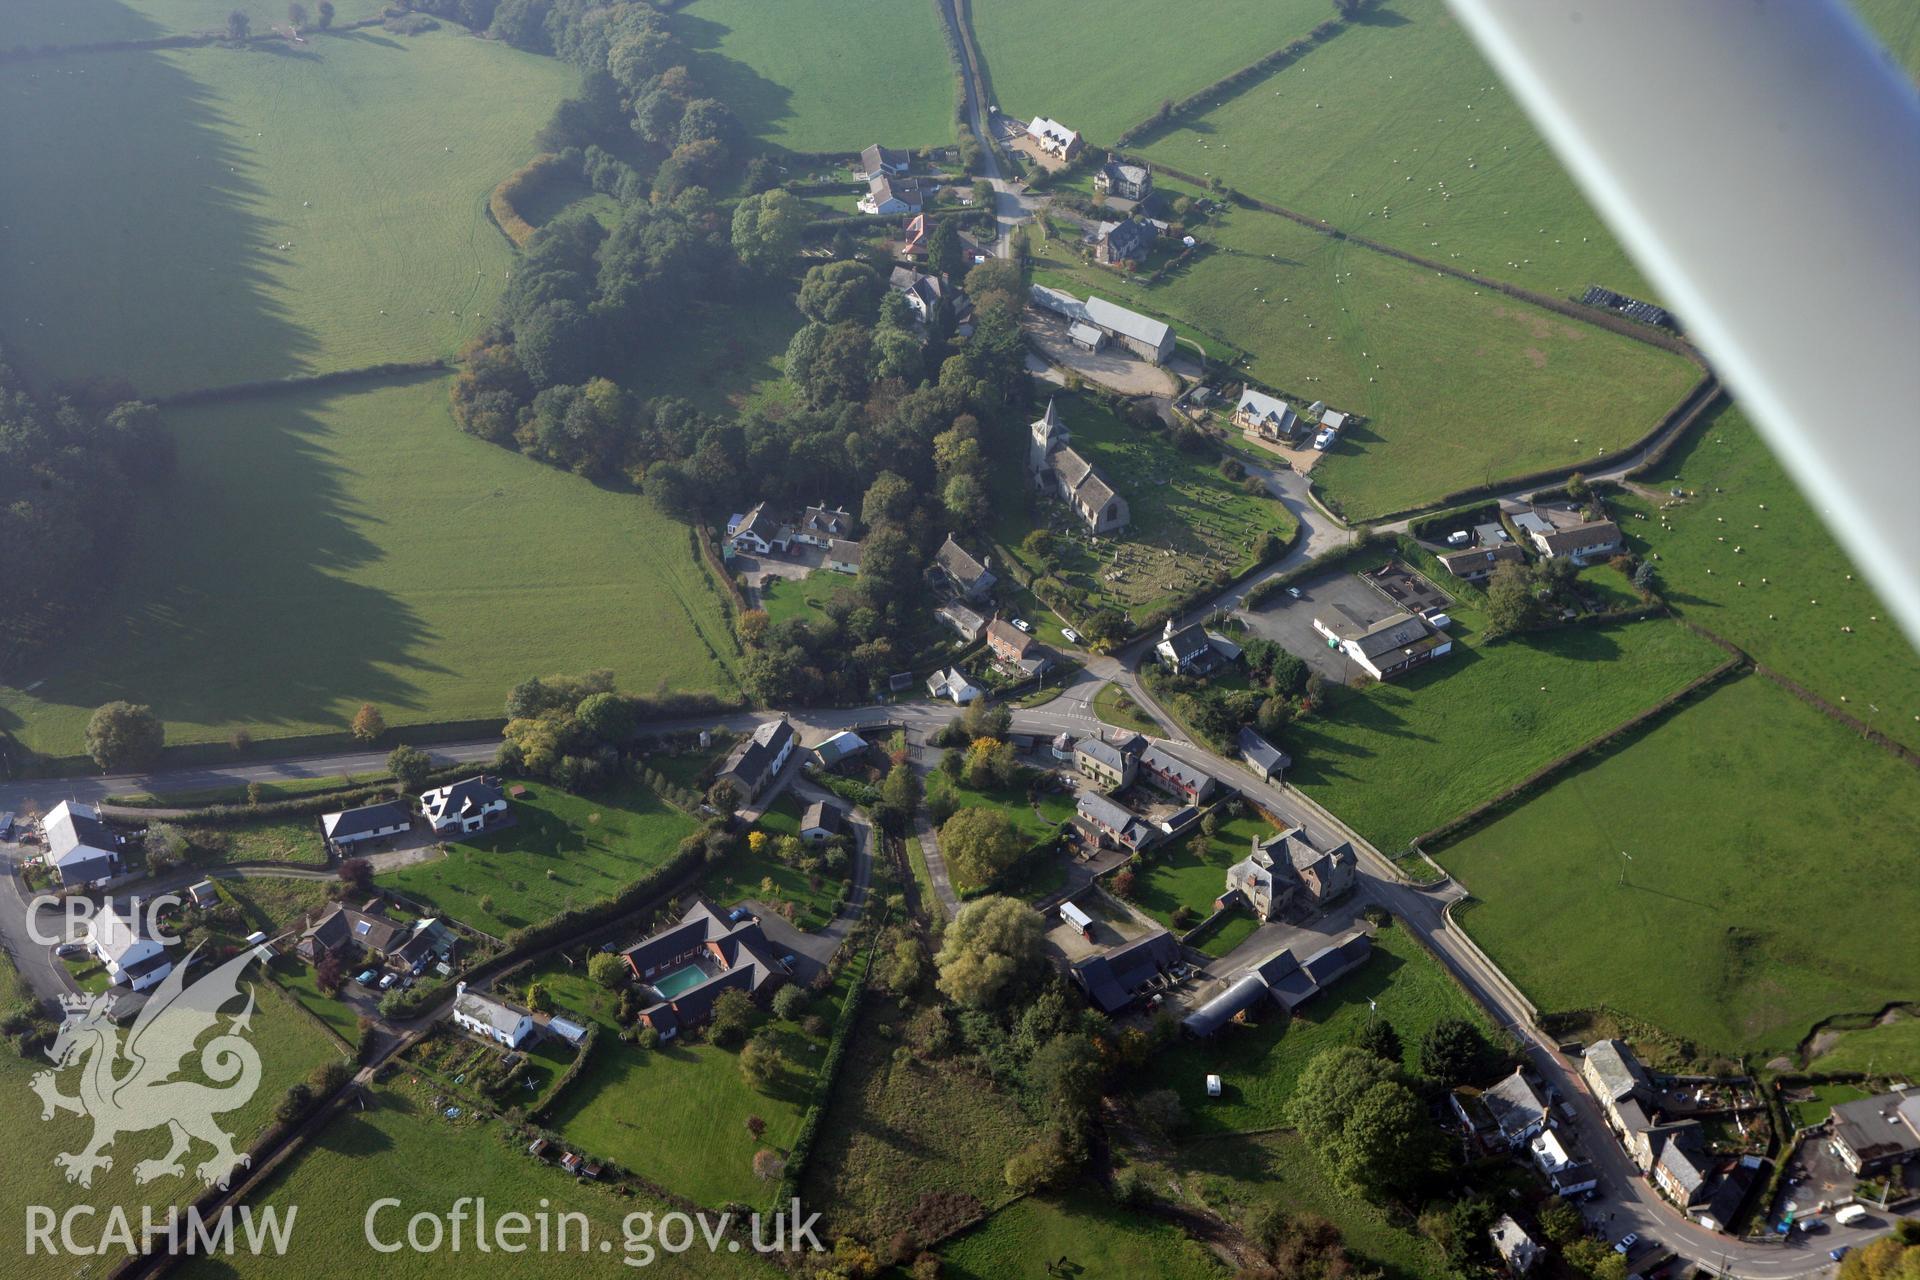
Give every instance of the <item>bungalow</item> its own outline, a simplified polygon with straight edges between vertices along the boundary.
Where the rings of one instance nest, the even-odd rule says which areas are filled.
[[[836,837],[847,835],[849,831],[845,813],[840,807],[823,801],[815,801],[804,811],[799,832],[801,838],[811,844],[818,845]]]
[[[1026,135],[1042,153],[1070,162],[1080,154],[1084,146],[1081,136],[1057,121],[1043,117],[1035,117],[1028,123]]]
[[[123,912],[109,900],[90,923],[87,943],[88,951],[105,967],[111,984],[126,986],[135,992],[147,990],[160,982],[171,972],[173,965],[167,957],[164,944],[150,936],[143,925],[137,905]]]
[[[420,796],[423,813],[436,833],[471,834],[506,824],[509,813],[509,803],[504,792],[496,782],[482,776],[476,776],[425,792]]]
[[[857,201],[859,210],[869,215],[910,215],[920,213],[926,201],[926,194],[919,179],[883,175],[870,178],[868,194]]]
[[[715,779],[732,781],[744,800],[752,800],[784,767],[798,740],[789,721],[783,716],[774,720],[760,724],[751,735],[734,746]]]
[[[827,568],[833,571],[856,576],[860,573],[863,561],[863,543],[835,538],[830,542],[823,562]]]
[[[759,556],[775,553],[786,555],[795,532],[777,520],[767,511],[764,501],[757,504],[744,514],[736,514],[730,517],[727,530],[727,544],[730,551]]]
[[[1306,915],[1339,898],[1353,886],[1358,860],[1350,842],[1343,841],[1327,852],[1313,846],[1299,828],[1263,840],[1255,837],[1248,857],[1230,867],[1225,875],[1225,889],[1215,906],[1245,905],[1261,920],[1281,919],[1290,909]]]
[[[1510,1215],[1503,1213],[1496,1219],[1489,1233],[1495,1250],[1512,1276],[1523,1276],[1535,1266],[1542,1254],[1540,1246],[1534,1242]]]
[[[96,807],[64,799],[50,810],[41,823],[47,846],[46,863],[62,886],[82,885],[112,876],[120,866],[123,840],[102,821]]]
[[[1182,1020],[1182,1029],[1196,1038],[1209,1037],[1230,1021],[1239,1020],[1266,1001],[1288,1014],[1363,964],[1371,955],[1371,936],[1357,930],[1320,949],[1301,961],[1286,947],[1235,977],[1225,988]]]
[[[987,625],[985,633],[989,649],[998,663],[1011,674],[1024,678],[1031,678],[1045,673],[1051,664],[1051,657],[1033,636],[1000,619],[996,619]]]
[[[1149,167],[1116,160],[1110,153],[1107,160],[1095,173],[1092,181],[1095,192],[1132,201],[1146,200],[1154,188]]]
[[[1255,390],[1250,386],[1244,386],[1232,417],[1235,426],[1274,441],[1289,442],[1296,440],[1306,429],[1298,413],[1282,399]]]
[[[1920,1155],[1920,1091],[1910,1090],[1838,1104],[1832,1108],[1829,1127],[1832,1143],[1844,1164],[1858,1176],[1872,1175]]]
[[[1579,564],[1608,557],[1622,550],[1624,541],[1618,525],[1609,519],[1590,520],[1579,510],[1537,505],[1520,509],[1511,516],[1514,525],[1544,559],[1564,556]]]
[[[1109,843],[1132,852],[1151,845],[1161,834],[1126,808],[1102,794],[1087,790],[1079,792],[1075,825],[1082,835],[1097,844]]]
[[[1441,563],[1453,576],[1468,582],[1482,582],[1490,578],[1499,565],[1506,563],[1524,563],[1526,557],[1519,547],[1510,542],[1496,545],[1476,547],[1454,552],[1440,553],[1437,557]]]
[[[1124,262],[1143,263],[1150,255],[1157,237],[1155,229],[1146,221],[1130,218],[1119,222],[1105,221],[1098,224],[1093,233],[1096,260],[1109,265],[1116,265]]]
[[[1313,621],[1314,629],[1328,639],[1330,648],[1336,648],[1378,681],[1384,682],[1451,652],[1452,640],[1420,616],[1402,610],[1363,627],[1343,617],[1330,622],[1317,615]]]
[[[456,987],[456,999],[452,1007],[451,1020],[456,1025],[510,1049],[517,1049],[534,1034],[535,1024],[531,1014],[476,992],[469,992],[463,981]]]
[[[408,928],[380,913],[378,899],[373,899],[357,909],[337,903],[331,905],[318,921],[303,930],[295,945],[295,955],[316,965],[325,955],[337,955],[348,962],[364,956],[383,960],[400,948],[408,936]]]
[[[324,838],[336,853],[343,855],[357,845],[385,840],[410,830],[414,819],[411,808],[401,801],[388,801],[321,815],[321,822]]]
[[[983,696],[984,691],[972,683],[961,669],[956,666],[934,672],[927,680],[929,695],[937,700],[941,699],[950,700],[956,705],[966,705]]]
[[[934,568],[961,597],[970,601],[979,601],[986,597],[998,579],[980,562],[962,548],[950,532],[936,554]]]
[[[665,1037],[675,1036],[681,1028],[705,1022],[719,996],[729,990],[740,990],[757,997],[786,978],[787,973],[755,918],[734,920],[722,914],[708,899],[696,897],[678,923],[668,926],[621,953],[635,979],[646,984],[656,1001],[639,1012],[639,1020]]]
[[[1205,804],[1215,790],[1216,780],[1207,772],[1180,759],[1156,744],[1148,747],[1139,756],[1140,775],[1151,784],[1191,805]]]
[[[857,522],[844,508],[828,508],[823,503],[807,507],[798,523],[791,529],[791,539],[794,542],[828,549],[835,541],[851,538]]]
[[[1111,1016],[1123,1012],[1145,993],[1146,989],[1181,962],[1183,952],[1180,945],[1167,930],[1157,930],[1140,938],[1072,966],[1070,975],[1094,1007]]]
[[[870,181],[879,177],[902,176],[910,172],[912,159],[908,150],[889,148],[876,144],[867,147],[861,152],[859,171],[862,178]]]
[[[1237,744],[1240,759],[1255,775],[1268,782],[1278,782],[1292,762],[1289,755],[1272,744],[1250,727],[1243,726],[1239,731]]]
[[[978,640],[986,628],[987,620],[977,613],[956,602],[951,602],[936,610],[936,618],[970,643]]]
[[[818,766],[829,771],[837,769],[848,762],[858,759],[868,748],[869,744],[860,735],[849,730],[844,730],[835,733],[809,749]]]
[[[1130,735],[1119,743],[1111,743],[1097,734],[1082,737],[1074,745],[1073,756],[1076,769],[1108,790],[1122,789],[1134,782],[1144,740],[1137,735]]]

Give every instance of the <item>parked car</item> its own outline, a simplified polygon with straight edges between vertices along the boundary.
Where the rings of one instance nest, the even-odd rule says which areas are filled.
[[[1616,1253],[1627,1254],[1639,1241],[1638,1234],[1630,1232],[1614,1245]]]
[[[86,944],[78,941],[71,941],[57,945],[55,949],[55,956],[63,958],[84,954],[87,950]]]
[[[728,917],[729,923],[738,923],[748,918],[751,913],[749,907],[739,906],[729,912]]]
[[[1303,594],[1300,588],[1296,586],[1288,586],[1286,589],[1288,595],[1295,599],[1301,599]]]
[[[1222,1093],[1222,1081],[1220,1076],[1216,1074],[1208,1074],[1206,1078],[1206,1092],[1208,1097],[1220,1097]]]
[[[782,967],[790,971],[797,962],[797,956],[791,953],[781,956],[780,962]]]
[[[1011,625],[1025,633],[1032,633],[1033,629],[1033,625],[1021,618],[1015,617],[1010,620]]]
[[[1062,636],[1070,643],[1077,644],[1081,642],[1082,638],[1079,633],[1070,627],[1062,627]]]
[[[397,980],[397,975],[390,972],[383,975],[379,980],[378,986],[381,991],[386,991],[391,989]]]
[[[355,981],[364,987],[371,987],[375,981],[376,977],[375,971],[371,969],[366,969],[356,976]]]
[[[1836,1262],[1843,1260],[1850,1250],[1850,1246],[1844,1245],[1829,1251],[1829,1258]]]

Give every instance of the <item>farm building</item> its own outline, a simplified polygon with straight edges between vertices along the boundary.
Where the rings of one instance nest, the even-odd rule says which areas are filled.
[[[848,729],[834,733],[809,749],[819,767],[829,770],[834,770],[851,760],[855,760],[867,750],[869,743],[859,735]]]
[[[1089,297],[1085,303],[1087,319],[1141,358],[1157,365],[1165,362],[1172,354],[1175,344],[1173,330],[1164,323],[1096,297]]]
[[[1030,424],[1029,472],[1037,488],[1056,492],[1092,534],[1110,533],[1126,526],[1130,519],[1130,509],[1126,499],[1118,494],[1091,461],[1070,447],[1071,435],[1056,412],[1055,402],[1051,399],[1042,417]]]
[[[949,602],[935,611],[937,619],[952,629],[966,641],[971,642],[978,640],[986,628],[986,618],[956,602]]]
[[[1226,1024],[1269,1002],[1288,1014],[1365,962],[1371,954],[1371,936],[1359,930],[1317,951],[1302,962],[1287,948],[1239,974],[1219,993],[1188,1014],[1181,1022],[1182,1029],[1196,1038],[1208,1038]]]
[[[1097,352],[1105,346],[1106,334],[1095,326],[1085,321],[1076,321],[1069,326],[1068,334],[1071,341],[1077,346],[1089,352]]]
[[[1090,1003],[1102,1012],[1111,1015],[1123,1012],[1144,995],[1151,986],[1181,960],[1181,947],[1168,931],[1159,930],[1073,966],[1070,972],[1075,983],[1085,992]]]

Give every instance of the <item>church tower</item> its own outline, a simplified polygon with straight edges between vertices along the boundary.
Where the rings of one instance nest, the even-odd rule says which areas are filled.
[[[1067,444],[1072,437],[1056,413],[1054,401],[1050,398],[1043,416],[1030,425],[1030,442],[1028,463],[1029,473],[1037,478],[1044,477],[1051,467],[1050,457],[1053,452]]]

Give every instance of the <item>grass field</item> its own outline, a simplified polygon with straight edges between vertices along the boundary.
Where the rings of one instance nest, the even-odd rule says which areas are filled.
[[[1920,657],[1742,412],[1727,406],[1703,423],[1642,482],[1660,493],[1682,486],[1697,496],[1663,513],[1655,504],[1627,494],[1617,501],[1635,551],[1657,553],[1661,590],[1686,618],[1739,646],[1763,664],[1812,690],[1898,742],[1920,749]]]
[[[560,1007],[591,1018],[602,1027],[593,1058],[560,1101],[550,1126],[590,1153],[616,1161],[703,1205],[718,1206],[734,1200],[759,1204],[767,1189],[752,1173],[752,1156],[762,1146],[785,1152],[797,1134],[814,1075],[824,1056],[826,1039],[806,1036],[797,1025],[767,1019],[793,1069],[767,1093],[748,1085],[738,1070],[739,1051],[672,1040],[651,1051],[619,1043],[616,998],[578,971],[554,967],[539,974]],[[832,1021],[850,981],[844,975],[829,994],[814,1000],[809,1008]],[[757,1141],[745,1126],[748,1115],[759,1115],[767,1126]]]
[[[829,1227],[882,1239],[906,1220],[924,1195],[968,1194],[990,1207],[1010,1196],[1002,1174],[1005,1161],[1030,1140],[1032,1121],[1011,1097],[997,1089],[988,1078],[953,1058],[895,1060],[894,1049],[905,1034],[908,1017],[895,1002],[874,1000],[863,1006],[861,1025],[850,1040],[801,1193],[803,1202],[825,1208]]]
[[[1094,698],[1093,707],[1096,714],[1104,723],[1146,734],[1157,735],[1161,732],[1160,726],[1140,708],[1120,685],[1109,683],[1101,688]]]
[[[513,1257],[510,1274],[530,1280],[579,1276],[584,1268],[617,1268],[598,1247],[610,1241],[613,1259],[631,1255],[637,1265],[644,1254],[623,1254],[623,1218],[632,1213],[657,1217],[669,1207],[638,1192],[627,1196],[577,1179],[525,1153],[525,1143],[502,1124],[470,1115],[453,1122],[434,1112],[424,1091],[396,1088],[377,1091],[368,1110],[345,1112],[296,1158],[280,1170],[249,1203],[287,1210],[298,1205],[298,1273],[326,1280],[359,1280],[371,1270],[402,1280],[471,1275],[477,1270],[471,1221],[461,1251],[376,1253],[368,1244],[363,1224],[374,1201],[388,1197],[402,1202],[374,1219],[382,1242],[404,1241],[408,1217],[422,1211],[444,1216],[461,1197],[484,1197],[491,1214],[550,1214],[556,1239],[560,1213],[580,1212],[587,1216],[594,1263],[580,1251],[577,1223],[567,1251],[530,1249]],[[773,1277],[781,1273],[749,1252],[729,1253],[656,1253],[643,1274],[676,1277]],[[284,1276],[289,1260],[238,1253],[231,1259],[192,1263],[179,1273],[194,1280]]]
[[[1720,1052],[1765,1055],[1789,1051],[1826,1015],[1876,1011],[1889,1002],[1920,999],[1920,975],[1909,960],[1920,951],[1920,882],[1912,873],[1912,832],[1920,827],[1920,779],[1911,768],[1756,675],[1724,686],[1436,856],[1478,899],[1464,919],[1469,931],[1544,1010],[1605,1004]]]
[[[486,219],[490,188],[533,154],[535,132],[577,79],[565,63],[442,31],[414,39],[363,31],[276,52],[214,48],[107,54],[0,68],[0,125],[12,178],[0,192],[0,221],[26,250],[0,259],[0,335],[26,373],[45,377],[126,376],[145,394],[448,355],[483,324],[513,262],[509,243]]]
[[[1920,9],[1903,0],[1851,0],[1850,6],[1866,23],[1910,76],[1920,76]]]
[[[282,954],[274,959],[271,971],[275,980],[289,994],[351,1047],[359,1044],[359,1011],[342,999],[323,993],[319,988],[312,967],[292,955]]]
[[[618,373],[620,382],[639,397],[680,396],[711,413],[727,413],[759,408],[774,412],[791,397],[792,389],[783,377],[785,349],[806,318],[794,307],[792,282],[722,301],[695,301],[676,314],[674,324],[634,350]]]
[[[184,808],[248,802],[249,785],[257,785],[260,799],[264,801],[297,798],[302,796],[322,794],[385,781],[389,776],[383,770],[364,774],[268,781],[203,789],[155,793],[149,792],[124,793],[109,797],[108,802],[117,805],[139,807]]]
[[[1099,1193],[1077,1189],[1055,1195],[1028,1197],[996,1212],[986,1223],[941,1247],[942,1276],[962,1280],[1013,1280],[1030,1277],[1035,1280],[1060,1274],[1051,1266],[1064,1257],[1073,1269],[1068,1274],[1091,1276],[1153,1276],[1168,1280],[1217,1280],[1228,1274],[1212,1254],[1168,1222],[1123,1208]]]
[[[637,783],[621,783],[594,797],[575,796],[543,783],[534,783],[513,804],[517,826],[449,846],[446,858],[404,867],[381,877],[381,884],[421,900],[445,914],[497,936],[612,895],[672,856],[680,839],[694,830],[695,822]],[[481,905],[490,896],[492,911]]]
[[[1058,495],[1034,495],[1024,478],[1024,450],[1001,456],[994,535],[1007,550],[1044,572],[1018,545],[1035,522],[1059,534],[1059,576],[1124,609],[1152,612],[1192,589],[1194,578],[1217,572],[1236,573],[1256,562],[1269,532],[1285,543],[1293,536],[1297,522],[1277,500],[1247,494],[1220,472],[1216,453],[1188,454],[1177,450],[1162,434],[1125,425],[1091,399],[1063,392],[1054,397],[1056,411],[1072,435],[1072,447],[1091,460],[1130,506],[1131,522],[1125,531],[1093,543]]]
[[[752,136],[777,147],[796,152],[857,151],[871,143],[913,148],[953,142],[955,80],[936,12],[931,4],[885,0],[831,0],[804,5],[767,5],[756,0],[696,0],[675,11],[672,29],[698,51],[689,68],[712,95],[728,103]]]
[[[1050,238],[1035,261],[1037,279],[1083,296],[1090,292],[1180,322],[1202,335],[1202,343],[1303,404],[1318,399],[1367,420],[1350,426],[1312,471],[1313,480],[1350,520],[1431,504],[1444,494],[1620,450],[1651,431],[1700,375],[1683,358],[1316,232],[1259,210],[1237,209],[1208,222],[1198,233],[1208,248],[1156,285],[1129,281],[1101,266],[1080,264],[1076,245]]]
[[[0,689],[0,726],[48,755],[77,753],[90,710],[116,697],[152,704],[168,724],[169,742],[219,741],[243,725],[257,738],[341,731],[362,701],[380,705],[390,725],[499,715],[506,690],[529,675],[611,666],[627,688],[730,689],[733,643],[714,588],[692,553],[689,532],[641,497],[601,489],[458,432],[447,413],[445,381],[430,379],[349,392],[310,391],[171,412],[180,454],[178,469],[143,503],[125,569],[70,646],[18,679],[35,690]]]
[[[329,860],[316,817],[308,816],[215,827],[192,827],[188,829],[196,850],[194,860],[197,864],[212,865],[248,861],[276,862],[324,867]]]
[[[1163,99],[1181,99],[1301,36],[1333,15],[1330,6],[1310,0],[1214,0],[1199,22],[1194,12],[1145,0],[1115,0],[1093,22],[1079,7],[1040,0],[972,0],[973,28],[999,108],[1023,120],[1039,114],[1057,119],[1102,145],[1157,111]]]
[[[1409,1070],[1414,1069],[1420,1038],[1434,1023],[1445,1017],[1469,1018],[1491,1035],[1491,1026],[1433,958],[1403,929],[1396,925],[1381,929],[1374,939],[1374,953],[1366,965],[1302,1007],[1289,1023],[1272,1017],[1252,1026],[1228,1026],[1206,1043],[1185,1041],[1162,1053],[1136,1083],[1140,1089],[1171,1088],[1180,1095],[1190,1117],[1189,1129],[1196,1133],[1218,1133],[1285,1126],[1285,1107],[1300,1074],[1320,1049],[1351,1043],[1370,1016],[1388,1019],[1400,1036]],[[1222,1075],[1222,1097],[1207,1098],[1204,1078],[1210,1073]]]
[[[1910,1076],[1920,1076],[1920,1013],[1910,1010],[1890,1012],[1875,1026],[1841,1032],[1832,1046],[1817,1056],[1810,1065],[1818,1071],[1904,1071]]]
[[[1202,176],[1217,176],[1232,187],[1401,249],[1554,295],[1577,295],[1594,282],[1646,298],[1651,291],[1441,0],[1389,0],[1370,19],[1350,26],[1297,61],[1226,96],[1216,107],[1140,144],[1147,158]]]
[[[69,1183],[52,1161],[54,1152],[81,1151],[95,1128],[90,1118],[61,1112],[52,1121],[41,1122],[41,1103],[30,1087],[30,1078],[49,1063],[27,1061],[10,1051],[0,1054],[0,1120],[14,1134],[34,1136],[32,1157],[0,1161],[0,1195],[9,1206],[46,1205],[58,1213],[79,1204],[93,1205],[99,1222],[113,1205],[123,1208],[137,1225],[144,1204],[163,1217],[167,1205],[184,1203],[204,1189],[191,1167],[209,1156],[209,1148],[197,1143],[187,1157],[187,1175],[136,1185],[134,1173],[138,1161],[164,1156],[169,1145],[165,1128],[122,1133],[112,1145],[113,1168],[96,1174],[91,1189]],[[236,1150],[244,1150],[270,1123],[288,1085],[303,1079],[315,1066],[340,1056],[337,1046],[287,999],[257,978],[242,983],[255,989],[255,1006],[248,1038],[259,1054],[262,1074],[259,1087],[248,1101],[217,1116],[222,1128],[234,1134]],[[9,1246],[8,1277],[23,1280],[93,1274],[86,1259],[26,1250]],[[180,1078],[204,1080],[197,1052],[188,1056]],[[74,1093],[80,1072],[68,1068],[57,1081],[63,1093]],[[9,986],[14,977],[10,963],[0,959]],[[210,1032],[202,1036],[202,1046],[214,1039]]]
[[[253,35],[287,29],[287,6],[277,0],[9,0],[5,33],[0,33],[0,49],[155,39],[171,35],[225,31],[230,12],[239,11],[249,16]],[[384,0],[335,0],[337,26],[380,14]],[[317,3],[307,5],[310,14],[317,10]]]
[[[817,622],[826,619],[825,608],[829,600],[853,595],[856,579],[830,570],[817,570],[803,580],[769,579],[759,588],[754,603],[768,614],[770,621],[775,623],[796,619],[804,619]]]
[[[1331,708],[1292,723],[1283,742],[1296,761],[1287,781],[1333,811],[1390,856],[1421,834],[1491,798],[1557,757],[1639,713],[1721,663],[1722,652],[1669,621],[1655,620],[1608,627],[1569,627],[1490,644],[1477,640],[1485,624],[1477,611],[1459,600],[1449,610],[1455,642],[1452,654],[1396,683],[1335,692]]]

